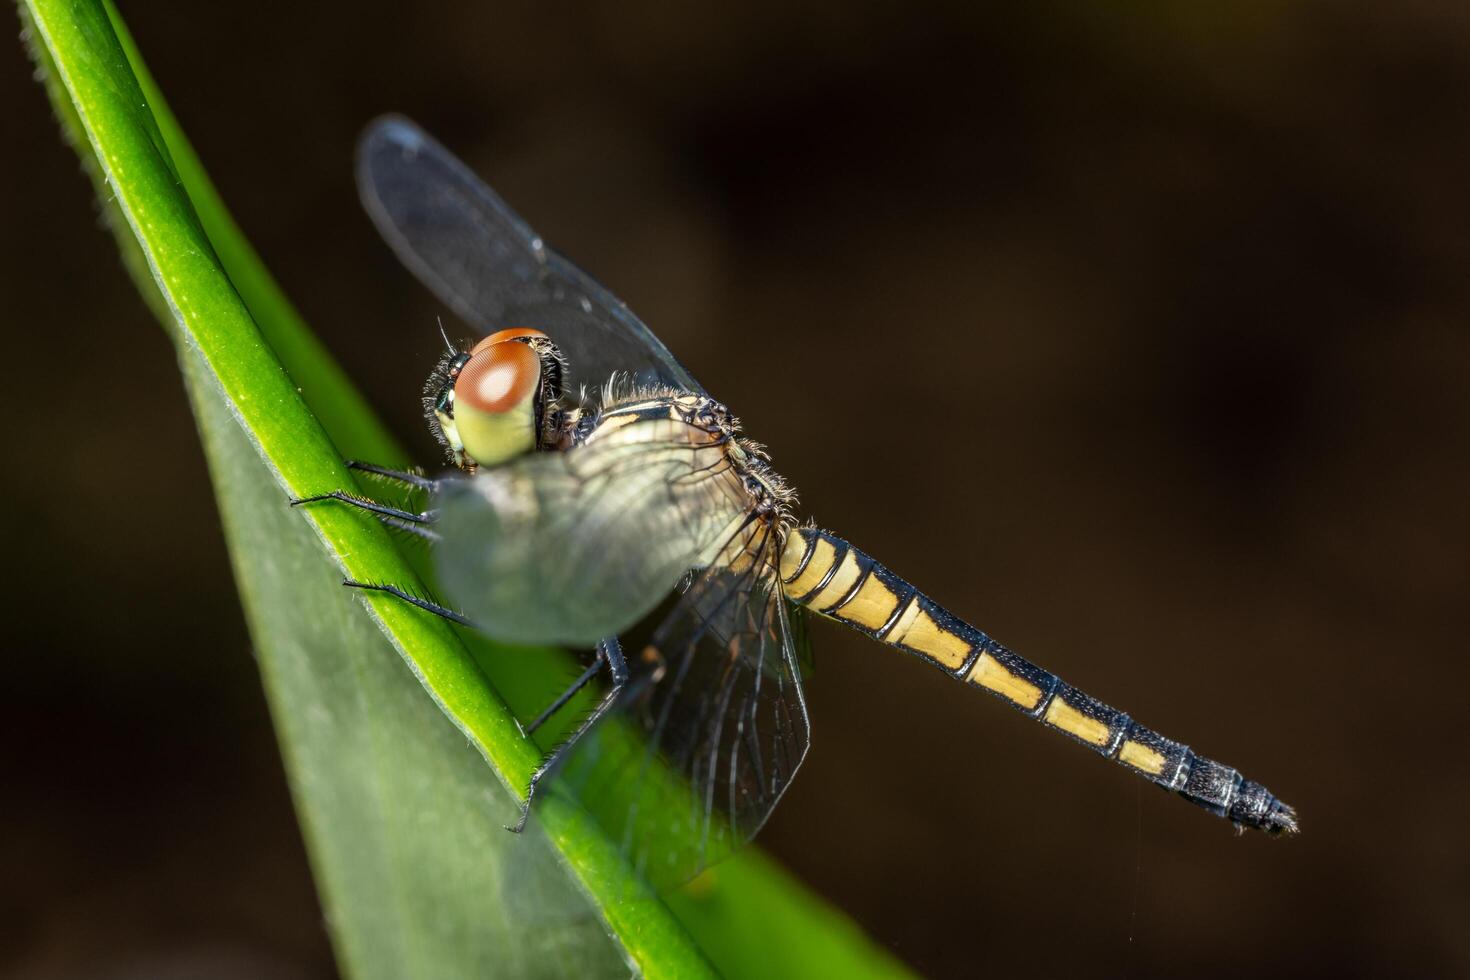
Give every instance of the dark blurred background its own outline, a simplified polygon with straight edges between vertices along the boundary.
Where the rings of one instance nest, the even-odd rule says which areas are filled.
[[[1246,837],[920,664],[826,623],[815,627],[814,753],[761,842],[908,964],[931,975],[1450,975],[1470,970],[1470,770],[1465,750],[1470,263],[1470,12],[1455,4],[1138,4],[1125,11],[1068,4],[738,3],[674,11],[654,3],[518,4],[172,4],[122,3],[147,61],[249,238],[371,401],[427,463],[437,454],[418,417],[417,390],[438,349],[435,302],[401,271],[358,208],[349,167],[355,134],[377,112],[406,111],[461,154],[550,239],[614,287],[763,442],[812,514],[1025,655],[1152,726],[1263,781],[1301,810],[1305,833],[1288,842]],[[7,708],[0,716],[3,971],[23,976],[330,975],[334,969],[170,345],[138,299],[18,44],[5,59],[4,321],[7,325],[5,539],[23,575],[5,588]]]

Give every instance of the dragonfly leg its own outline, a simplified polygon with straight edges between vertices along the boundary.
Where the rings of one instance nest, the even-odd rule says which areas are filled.
[[[341,490],[333,491],[302,498],[292,498],[290,504],[294,507],[326,500],[336,500],[381,516],[412,524],[428,524],[433,523],[437,515],[431,510],[416,512],[395,507]]]
[[[528,725],[522,727],[522,733],[528,737],[532,734],[553,715],[557,712],[601,670],[605,658],[599,645],[596,656],[587,669]]]
[[[348,460],[345,465],[348,469],[371,474],[392,481],[430,492],[436,491],[439,486],[439,481],[411,471],[396,470],[357,460]]]
[[[597,670],[605,661],[611,674],[611,688],[594,709],[576,728],[561,745],[545,758],[532,774],[519,818],[515,825],[505,827],[511,832],[520,833],[526,825],[536,790],[540,781],[551,772],[576,744],[619,700],[628,678],[627,666],[616,638],[609,638],[598,643],[596,658],[591,668],[574,682],[572,687],[533,723],[533,728],[540,724],[595,675]]]
[[[395,507],[341,490],[337,490],[308,497],[291,499],[290,504],[294,507],[326,500],[336,500],[367,511],[375,515],[379,521],[390,527],[432,542],[440,541],[440,535],[427,526],[435,521],[437,514],[431,510],[417,512]]]
[[[397,586],[385,584],[367,583],[344,579],[343,586],[369,591],[375,591],[392,595],[418,608],[455,623],[473,629],[480,629],[475,623],[464,615],[432,601],[413,594]]]

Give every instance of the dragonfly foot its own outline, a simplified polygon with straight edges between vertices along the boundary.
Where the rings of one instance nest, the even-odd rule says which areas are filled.
[[[520,816],[517,822],[513,825],[505,825],[504,829],[511,833],[518,834],[522,833],[528,821],[530,810],[530,801],[528,800],[520,809]]]

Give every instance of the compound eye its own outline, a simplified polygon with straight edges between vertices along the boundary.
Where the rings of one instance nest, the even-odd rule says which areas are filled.
[[[456,412],[461,413],[466,409],[493,414],[501,414],[522,406],[532,397],[540,375],[540,362],[537,353],[527,344],[515,342],[489,343],[496,334],[476,346],[470,358],[461,370],[454,386]]]
[[[544,332],[533,328],[508,328],[496,332],[482,339],[472,348],[471,353],[473,355],[505,341],[520,338],[546,338],[547,336]]]

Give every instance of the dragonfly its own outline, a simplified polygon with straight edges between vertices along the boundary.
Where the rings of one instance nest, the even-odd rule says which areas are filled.
[[[640,319],[593,278],[550,247],[461,161],[408,119],[389,115],[369,126],[358,146],[356,175],[364,206],[397,257],[480,337],[462,348],[449,340],[423,391],[426,420],[453,467],[439,478],[353,461],[347,465],[425,496],[425,507],[399,506],[343,489],[295,500],[295,505],[332,501],[368,510],[384,523],[430,541],[437,581],[449,604],[397,584],[348,581],[355,588],[378,591],[500,640],[590,650],[588,666],[522,730],[533,733],[580,695],[588,707],[531,776],[514,830],[523,829],[539,787],[548,776],[570,788],[649,881],[675,885],[727,855],[759,831],[801,767],[811,741],[803,678],[810,664],[804,621],[810,613],[843,624],[989,694],[1139,776],[1245,829],[1280,835],[1298,831],[1297,814],[1262,785],[1144,726],[1011,651],[843,538],[795,517],[795,494],[725,406],[710,395]]]

